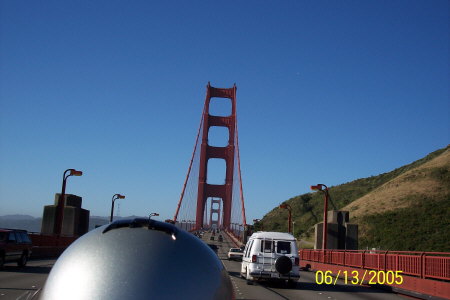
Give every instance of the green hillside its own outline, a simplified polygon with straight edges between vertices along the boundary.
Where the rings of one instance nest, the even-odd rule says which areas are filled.
[[[427,198],[422,201],[417,201],[415,205],[381,214],[376,214],[364,216],[360,223],[365,224],[371,224],[375,226],[368,226],[368,232],[359,240],[363,247],[375,247],[388,250],[423,251],[450,252],[450,200],[448,196],[446,198],[438,199]]]
[[[377,207],[377,192],[381,189],[389,189],[389,183],[397,188],[401,185],[413,184],[417,186],[431,182],[438,187],[432,192],[425,195],[411,194],[405,194],[399,201],[399,206],[380,212],[368,209],[359,213],[357,217],[352,216],[352,209],[358,209],[356,205],[350,206],[350,222],[359,224],[359,242],[360,248],[375,247],[382,249],[400,250],[435,251],[450,251],[450,204],[450,177],[449,146],[429,154],[423,158],[412,163],[396,169],[390,172],[357,180],[329,188],[330,198],[329,209],[342,209],[358,199],[366,199],[369,195],[372,206]],[[308,193],[283,201],[292,207],[292,213],[295,224],[295,234],[297,238],[312,241],[314,234],[313,225],[323,221],[323,193]],[[264,216],[262,220],[264,230],[279,231],[287,231],[287,210],[276,207]],[[258,223],[255,229],[259,229]]]

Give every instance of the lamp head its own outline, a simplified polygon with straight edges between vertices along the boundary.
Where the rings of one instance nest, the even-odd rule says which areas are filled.
[[[310,186],[311,190],[320,191],[322,191],[323,187],[323,185],[321,184],[317,184],[319,185],[314,185]]]
[[[70,176],[82,176],[82,171],[79,171],[74,169],[70,169]]]

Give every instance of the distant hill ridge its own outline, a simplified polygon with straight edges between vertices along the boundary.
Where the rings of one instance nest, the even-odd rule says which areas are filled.
[[[359,224],[360,248],[373,247],[389,250],[450,251],[450,194],[450,146],[431,153],[423,158],[387,173],[360,179],[329,188],[331,199],[329,209],[350,210],[350,222]],[[308,193],[291,198],[286,201],[292,207],[295,224],[296,235],[303,239],[311,241],[313,234],[313,225],[322,221],[323,209],[323,193]],[[286,212],[274,207],[263,219],[264,230],[286,231]]]
[[[30,232],[40,232],[41,228],[42,218],[36,218],[32,216],[26,215],[14,214],[16,215],[8,215],[0,216],[0,228],[7,228],[24,229]],[[95,229],[95,226],[100,226],[109,223],[109,217],[95,216],[90,216],[89,230]],[[122,217],[115,216],[114,220],[122,219],[135,218],[139,216],[134,216]]]
[[[36,219],[32,216],[28,215],[15,214],[13,215],[8,215],[0,216],[1,219],[6,220],[31,220]]]

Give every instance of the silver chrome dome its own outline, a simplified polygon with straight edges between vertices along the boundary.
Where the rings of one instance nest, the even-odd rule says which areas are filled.
[[[84,235],[67,248],[57,261],[51,271],[41,294],[41,299],[145,299],[233,299],[233,291],[228,274],[218,257],[207,245],[191,234],[177,228],[171,224],[145,219],[135,219],[133,220],[121,220],[98,228]]]

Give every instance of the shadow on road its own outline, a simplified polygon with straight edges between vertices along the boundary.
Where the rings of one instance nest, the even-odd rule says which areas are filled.
[[[230,276],[240,278],[240,273],[235,271],[228,271],[228,273]]]
[[[12,288],[0,287],[0,290],[11,291],[37,291],[40,289],[36,288]]]
[[[50,271],[52,267],[50,266],[28,266],[24,267],[10,266],[5,265],[0,271],[3,272],[25,273],[36,274],[49,274]]]

